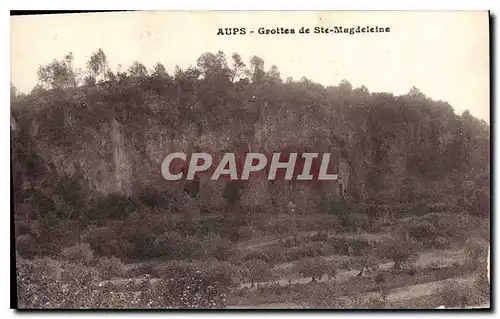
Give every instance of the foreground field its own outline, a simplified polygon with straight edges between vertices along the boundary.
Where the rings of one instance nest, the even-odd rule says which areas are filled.
[[[301,260],[277,264],[271,270],[282,275],[274,279],[264,281],[246,282],[235,284],[228,294],[226,309],[249,309],[253,308],[276,309],[320,307],[329,308],[435,308],[444,304],[452,306],[489,308],[489,302],[485,303],[485,296],[476,299],[466,296],[476,289],[479,274],[471,268],[466,249],[455,248],[442,250],[422,251],[415,255],[409,268],[397,270],[393,269],[395,263],[390,261],[373,264],[363,273],[358,269],[339,269],[334,276],[326,275],[315,282],[294,272]],[[127,286],[131,281],[139,284],[144,281],[158,283],[162,279],[147,276],[136,278],[125,278],[102,281],[101,285],[110,284],[118,286]],[[389,236],[384,234],[338,234],[328,236],[331,238],[379,240]],[[238,247],[243,250],[255,250],[291,238],[285,237],[248,244],[241,243]],[[322,256],[325,261],[334,264],[348,264],[353,258],[347,255]],[[461,300],[447,301],[444,294],[453,293],[453,289],[462,291]],[[299,234],[310,236],[317,235],[312,231]],[[138,265],[130,264],[127,268],[132,269]],[[154,262],[157,267],[162,262]],[[137,296],[142,293],[137,291]],[[473,302],[477,304],[467,304]]]
[[[116,258],[96,257],[89,245],[80,244],[62,251],[59,260],[50,259],[24,260],[18,266],[21,276],[20,284],[27,306],[36,304],[45,307],[152,308],[178,307],[229,308],[435,308],[440,306],[453,307],[475,307],[489,305],[489,283],[486,276],[487,237],[483,240],[481,228],[485,225],[480,219],[459,217],[468,222],[458,227],[448,227],[445,222],[456,217],[448,214],[429,214],[408,219],[403,217],[385,226],[351,229],[341,226],[331,227],[332,219],[328,216],[281,216],[267,219],[267,228],[280,227],[289,220],[303,220],[301,231],[280,231],[281,235],[264,235],[265,228],[248,239],[229,242],[218,237],[189,242],[182,236],[172,237],[180,246],[161,246],[181,254],[177,259],[156,258],[148,260],[123,262]],[[186,243],[199,244],[199,250],[195,250]],[[186,252],[197,258],[187,258]]]

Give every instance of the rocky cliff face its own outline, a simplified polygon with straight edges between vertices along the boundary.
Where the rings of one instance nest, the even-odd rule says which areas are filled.
[[[194,93],[190,93],[191,103],[176,98],[177,89],[164,95],[157,95],[147,86],[144,91],[138,87],[131,85],[119,90],[107,92],[100,88],[85,88],[84,102],[55,93],[27,98],[13,108],[12,135],[23,142],[14,148],[14,155],[23,173],[17,176],[27,183],[41,183],[55,176],[77,176],[90,194],[99,196],[117,193],[132,197],[148,187],[174,195],[182,192],[183,182],[166,182],[161,175],[161,164],[167,154],[178,151],[190,152],[196,145],[203,151],[216,153],[231,151],[237,145],[246,145],[254,153],[306,147],[315,152],[338,151],[341,155],[339,164],[340,180],[313,193],[335,201],[344,198],[351,201],[384,200],[411,200],[413,195],[419,192],[427,196],[435,191],[428,186],[436,181],[444,182],[448,173],[455,171],[469,171],[477,177],[489,173],[489,128],[470,116],[456,116],[449,106],[420,97],[397,97],[381,94],[363,96],[367,105],[358,106],[354,96],[341,97],[350,101],[350,106],[341,108],[319,103],[328,98],[329,91],[318,87],[318,96],[308,96],[308,101],[298,106],[287,92],[272,88],[265,101],[266,109],[258,99],[252,100],[252,108],[262,107],[254,119],[246,118],[248,103],[231,99],[243,98],[236,95],[228,97],[220,103],[232,103],[225,114],[221,106],[217,114],[208,112],[200,113],[186,105],[203,106]],[[290,199],[302,196],[310,201],[316,201],[308,188],[301,187],[274,189],[265,183],[254,183],[248,187],[243,199],[250,205],[267,205],[275,191],[287,206]],[[202,181],[198,200],[207,205],[221,206],[221,186]],[[29,156],[34,156],[46,167],[42,177],[29,172]],[[295,94],[311,94],[297,87]],[[308,111],[299,112],[294,109],[301,107]],[[244,106],[241,115],[238,108],[240,104]],[[225,117],[231,119],[218,125]],[[243,124],[245,130],[235,129]]]

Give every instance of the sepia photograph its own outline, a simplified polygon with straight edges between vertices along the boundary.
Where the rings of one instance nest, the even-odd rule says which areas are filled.
[[[490,104],[490,15],[488,11],[119,11],[111,12],[11,14],[10,19],[11,242],[11,272],[15,272],[11,295],[16,310],[65,309],[329,309],[333,310],[414,309],[490,309],[491,151]]]

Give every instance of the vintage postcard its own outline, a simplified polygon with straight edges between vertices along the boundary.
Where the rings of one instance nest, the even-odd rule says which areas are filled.
[[[401,309],[490,308],[489,254],[490,250],[490,17],[487,11],[325,11],[219,11],[141,11],[127,12],[19,15],[11,16],[11,143],[14,202],[12,216],[17,295],[12,296],[17,309],[169,309],[173,308],[248,309]]]

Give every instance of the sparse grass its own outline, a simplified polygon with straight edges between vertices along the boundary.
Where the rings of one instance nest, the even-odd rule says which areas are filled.
[[[471,289],[465,285],[453,280],[446,283],[440,290],[437,295],[438,295],[441,305],[448,307],[462,308],[473,303],[473,298]]]
[[[25,260],[18,257],[17,264],[18,303],[20,308],[34,309],[39,308],[195,308],[217,308],[224,307],[226,302],[227,287],[214,268],[208,269],[201,268],[194,271],[187,271],[171,274],[171,278],[158,281],[154,283],[146,281],[140,283],[128,282],[124,288],[110,284],[98,284],[99,276],[94,268],[71,263],[48,260]]]

